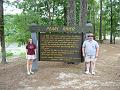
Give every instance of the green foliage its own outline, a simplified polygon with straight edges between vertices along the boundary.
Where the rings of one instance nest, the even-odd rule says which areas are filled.
[[[23,58],[27,57],[24,55],[26,55],[25,52],[21,52],[19,56]]]
[[[11,16],[7,17],[9,16],[5,16],[6,21],[5,24],[5,29],[6,41],[11,42],[17,42],[21,44],[25,44],[25,43],[28,39],[29,37],[30,39],[29,25],[34,22],[36,22],[40,23],[40,17],[36,14],[31,12],[31,14],[23,14]],[[9,22],[8,20],[9,18]]]
[[[15,1],[10,4],[10,2],[5,2],[9,4],[9,5],[13,5],[22,10],[24,11],[20,14],[16,15],[5,15],[5,31],[6,41],[9,42],[17,42],[21,44],[25,44],[25,43],[28,39],[29,37],[30,39],[30,32],[28,31],[29,29],[29,25],[34,22],[34,23],[42,25],[51,25],[49,24],[56,25],[62,25],[64,24],[64,20],[63,15],[64,14],[63,9],[63,5],[65,4],[64,1],[56,0],[51,1],[53,0],[46,1],[48,0],[26,0],[22,2],[16,1]]]
[[[112,16],[113,20],[112,18],[113,26],[113,30],[112,31],[114,36],[116,32],[117,33],[119,29],[120,16],[119,12],[120,14],[120,1],[116,0],[113,0],[112,4],[113,2],[112,10],[113,8]],[[110,10],[111,8],[111,2],[110,4],[109,0],[106,0],[104,3],[104,14],[102,15],[104,15],[103,19],[106,26],[106,28],[108,31],[109,33],[110,29],[110,25],[111,21],[110,22],[111,14]]]
[[[64,14],[65,14],[64,10],[67,6],[67,0],[25,0],[21,1],[17,0],[11,3],[9,1],[5,0],[8,5],[13,5],[22,10],[24,11],[20,14],[16,15],[6,15],[4,16],[5,30],[6,41],[9,42],[17,42],[21,44],[25,44],[26,40],[27,41],[29,37],[30,39],[29,25],[34,22],[35,23],[41,25],[60,25],[60,26],[64,25],[65,21],[65,19]],[[88,0],[88,14],[87,21],[90,21],[95,27],[95,34],[98,35],[100,26],[99,21],[100,23],[99,19],[100,15],[99,10],[100,12],[100,6],[99,8],[100,2],[97,0]],[[102,30],[103,28],[103,33],[108,34],[110,33],[110,9],[111,5],[109,0],[103,0],[103,20],[102,24],[103,24]],[[118,0],[113,0],[113,29],[114,27],[113,33],[118,33],[120,29],[120,1]],[[76,0],[76,18],[77,24],[79,24],[80,10],[80,0]]]
[[[6,57],[10,57],[14,55],[13,54],[12,52],[7,52],[6,55]]]

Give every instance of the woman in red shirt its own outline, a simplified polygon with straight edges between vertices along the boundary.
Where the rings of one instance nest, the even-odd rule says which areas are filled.
[[[33,74],[35,73],[33,72],[32,71],[32,64],[34,59],[36,59],[36,46],[37,45],[33,44],[32,39],[29,39],[29,41],[27,45],[26,46],[26,51],[27,65],[27,73],[28,75]]]

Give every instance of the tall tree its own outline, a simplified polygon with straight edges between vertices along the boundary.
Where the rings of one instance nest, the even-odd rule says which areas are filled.
[[[87,21],[87,0],[80,0],[80,23],[79,21],[80,26],[84,27],[86,25]]]
[[[67,26],[72,26],[76,25],[76,1],[74,0],[67,0]],[[70,63],[75,64],[75,62],[68,62],[68,65]],[[76,64],[77,64],[77,63],[76,62]]]
[[[96,32],[95,31],[96,27],[95,26],[96,21],[95,23],[95,1],[93,1],[93,34],[95,35]]]
[[[68,26],[73,25],[71,26],[76,25],[76,1],[74,0],[68,0],[67,11],[67,25],[70,25]]]
[[[64,3],[63,6],[64,10],[63,8],[64,16],[64,26],[67,26],[67,5],[65,0],[62,2]]]
[[[88,0],[88,15],[87,13],[88,17],[87,15],[87,20],[91,22],[93,26],[93,32],[95,36],[96,33],[96,21],[97,23],[96,19],[98,15],[99,7],[99,5],[96,0]]]
[[[4,17],[3,12],[3,0],[0,0],[0,34],[1,44],[2,50],[1,48],[2,56],[2,63],[4,63],[5,65],[6,61],[6,56],[5,43],[4,30],[4,19],[3,15]]]
[[[102,9],[103,5],[102,4],[102,0],[100,0],[100,25],[99,36],[99,40],[101,44],[102,42]]]
[[[113,4],[112,0],[110,0],[111,4],[111,16],[110,14],[111,20],[111,25],[110,38],[110,44],[114,43],[112,42],[113,32]]]

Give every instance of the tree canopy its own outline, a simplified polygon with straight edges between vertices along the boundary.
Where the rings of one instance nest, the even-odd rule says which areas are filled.
[[[83,17],[81,19],[82,14],[85,15],[82,10],[82,5],[83,3],[83,8],[85,8],[84,3],[87,2],[87,7],[86,11],[87,17],[86,22],[91,22],[94,28],[94,34],[99,37],[100,23],[100,1],[96,0],[22,0],[17,0],[13,2],[10,2],[6,0],[4,3],[12,5],[22,10],[22,12],[21,14],[11,15],[6,15],[4,16],[5,24],[5,31],[6,41],[11,42],[15,41],[16,42],[20,42],[18,43],[24,44],[30,36],[30,32],[28,32],[28,27],[32,22],[42,25],[58,25],[60,26],[67,25],[68,21],[67,20],[68,16],[68,11],[70,7],[66,5],[68,5],[74,1],[73,6],[74,4],[75,8],[71,7],[72,8],[74,9],[74,13],[77,15],[72,15],[69,11],[69,15],[71,15],[73,16],[69,18],[73,18],[74,21],[76,25],[80,25],[82,23],[81,20]],[[112,2],[112,6],[110,0],[103,0],[102,5],[102,30],[101,34],[104,38],[105,40],[107,35],[110,35],[111,32],[113,36],[111,37],[115,37],[120,35],[120,1],[118,0],[113,0]],[[111,21],[113,25],[111,29]],[[112,21],[111,18],[111,14],[112,12]],[[112,11],[111,12],[111,7],[112,7]],[[111,31],[112,28],[112,33]]]

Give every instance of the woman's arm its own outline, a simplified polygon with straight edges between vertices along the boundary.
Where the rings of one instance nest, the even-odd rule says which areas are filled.
[[[37,54],[37,50],[35,48],[35,56]]]
[[[26,48],[26,58],[27,56],[28,48],[27,50]]]

